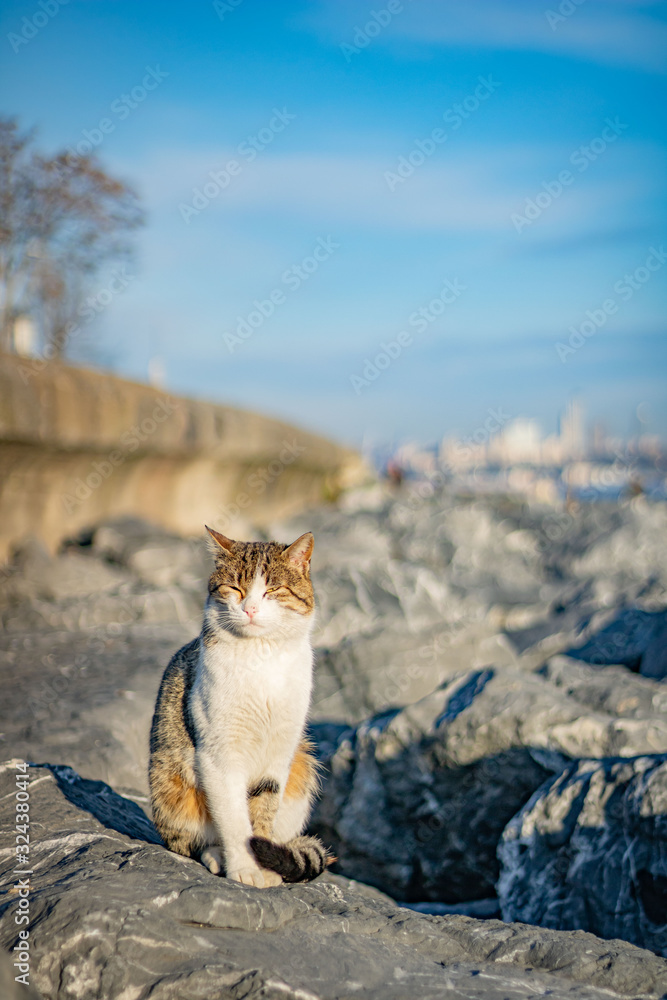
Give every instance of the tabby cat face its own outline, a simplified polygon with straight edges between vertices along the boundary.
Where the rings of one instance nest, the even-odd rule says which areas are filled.
[[[209,595],[206,618],[209,629],[221,629],[241,637],[286,637],[307,633],[312,623],[314,597],[310,574],[310,562],[314,539],[309,531],[290,544],[234,541],[207,527],[213,542],[215,569],[209,580]]]

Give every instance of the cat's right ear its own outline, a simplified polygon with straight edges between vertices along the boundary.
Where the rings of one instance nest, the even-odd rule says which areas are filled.
[[[209,544],[209,548],[216,559],[231,552],[234,541],[206,525],[204,525],[212,540]]]

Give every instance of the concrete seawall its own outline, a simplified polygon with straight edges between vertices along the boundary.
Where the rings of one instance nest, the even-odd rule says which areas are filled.
[[[205,521],[232,535],[251,525],[262,526],[329,498],[369,477],[358,453],[282,422],[237,409],[170,395],[163,390],[84,369],[0,354],[0,562],[5,561],[13,546],[28,535],[39,536],[53,552],[64,539],[106,518],[130,515],[143,517],[183,535],[200,534]]]

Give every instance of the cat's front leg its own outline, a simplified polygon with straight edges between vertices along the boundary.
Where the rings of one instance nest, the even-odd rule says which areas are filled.
[[[253,833],[247,803],[247,777],[241,768],[230,766],[221,767],[210,754],[202,752],[197,755],[197,769],[206,798],[209,811],[223,851],[226,877],[244,884],[262,888],[281,883],[280,876],[259,866],[249,847],[249,840]]]

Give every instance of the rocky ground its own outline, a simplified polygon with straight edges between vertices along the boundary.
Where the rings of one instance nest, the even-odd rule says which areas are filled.
[[[338,872],[311,886],[258,891],[233,886],[163,851],[131,806],[146,808],[147,733],[159,679],[171,653],[198,631],[209,560],[203,540],[177,539],[138,521],[101,524],[50,558],[36,539],[23,545],[0,579],[3,756],[71,767],[85,779],[108,782],[124,799],[60,770],[33,771],[35,816],[52,850],[40,853],[35,939],[42,938],[36,987],[47,997],[429,997],[597,996],[602,988],[622,997],[667,995],[667,914],[667,508],[642,499],[555,511],[510,500],[423,495],[408,483],[397,495],[376,486],[270,530],[272,537],[289,542],[306,528],[315,532],[314,578],[319,599],[318,657],[312,719],[326,778],[312,825],[336,851]],[[10,893],[2,933],[5,946],[13,944]],[[99,799],[115,803],[112,818],[99,812]],[[99,943],[90,953],[89,925]]]
[[[34,767],[28,774],[35,838],[31,856],[32,985],[48,998],[158,998],[164,1000],[251,998],[307,1000],[360,997],[381,1000],[435,1000],[444,996],[466,1000],[524,1000],[537,997],[599,999],[607,997],[659,998],[666,984],[667,961],[620,941],[607,942],[581,932],[544,931],[535,927],[454,916],[428,916],[397,906],[384,895],[336,876],[326,876],[310,884],[259,890],[214,877],[197,863],[166,852],[142,812],[103,783],[83,780],[68,768]],[[11,823],[16,769],[10,761],[0,773],[3,830]],[[3,920],[0,931],[3,946],[12,948],[17,933],[12,920]],[[6,851],[0,857],[4,875],[15,864]],[[10,898],[8,909],[16,911],[16,897]]]

